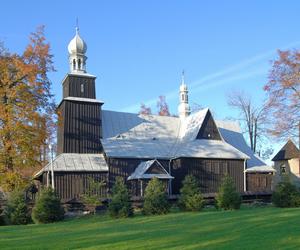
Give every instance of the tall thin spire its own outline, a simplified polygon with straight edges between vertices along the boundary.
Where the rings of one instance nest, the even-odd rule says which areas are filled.
[[[79,33],[79,27],[78,16],[76,19],[76,35],[80,34]]]
[[[182,79],[181,84],[185,84],[185,71],[183,69],[182,74]]]

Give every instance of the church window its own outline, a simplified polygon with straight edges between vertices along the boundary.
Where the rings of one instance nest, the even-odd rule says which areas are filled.
[[[80,88],[81,89],[81,93],[84,93],[84,84],[82,82]]]
[[[76,62],[74,58],[73,60],[73,70],[77,69],[76,68]]]
[[[180,95],[183,96],[181,98],[183,102],[184,100],[184,94]]]
[[[81,61],[82,60],[78,59],[78,69],[81,70]]]

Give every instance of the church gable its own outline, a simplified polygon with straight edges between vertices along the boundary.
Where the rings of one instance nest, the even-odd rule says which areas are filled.
[[[200,139],[217,140],[222,140],[221,137],[221,136],[215,122],[210,111],[208,110],[201,127],[197,135],[196,139]]]
[[[166,172],[161,165],[162,164],[160,164],[156,161],[153,162],[153,163],[148,169],[145,173],[146,174],[166,174]]]
[[[300,153],[299,150],[293,142],[293,141],[289,139],[288,141],[280,150],[273,158],[272,161],[288,160],[294,158],[299,158]]]

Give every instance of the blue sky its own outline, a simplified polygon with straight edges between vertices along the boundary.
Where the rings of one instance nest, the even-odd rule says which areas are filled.
[[[159,95],[166,95],[172,113],[176,113],[178,101],[177,93],[181,79],[181,71],[185,69],[187,82],[190,92],[190,104],[196,103],[204,107],[210,107],[218,119],[238,115],[227,106],[226,97],[232,90],[241,90],[252,95],[258,105],[264,97],[263,86],[266,82],[271,65],[270,61],[275,58],[277,49],[298,48],[300,44],[300,20],[299,15],[300,1],[200,1],[182,0],[116,1],[112,0],[106,1],[10,1],[2,1],[0,20],[1,25],[0,38],[11,51],[21,52],[28,41],[28,34],[41,24],[46,25],[46,36],[51,45],[56,71],[50,75],[57,102],[61,99],[61,81],[68,71],[68,59],[67,46],[75,33],[76,18],[78,17],[80,33],[88,46],[87,54],[88,58],[87,65],[88,72],[97,76],[97,97],[105,102],[104,109],[137,112],[141,102],[152,105],[152,110],[156,110],[156,100]]]

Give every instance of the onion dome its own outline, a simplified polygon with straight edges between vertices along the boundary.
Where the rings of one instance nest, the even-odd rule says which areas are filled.
[[[76,26],[76,33],[75,37],[71,40],[68,46],[69,55],[70,54],[85,54],[87,49],[87,46],[83,39],[82,39],[79,34],[79,30]]]

